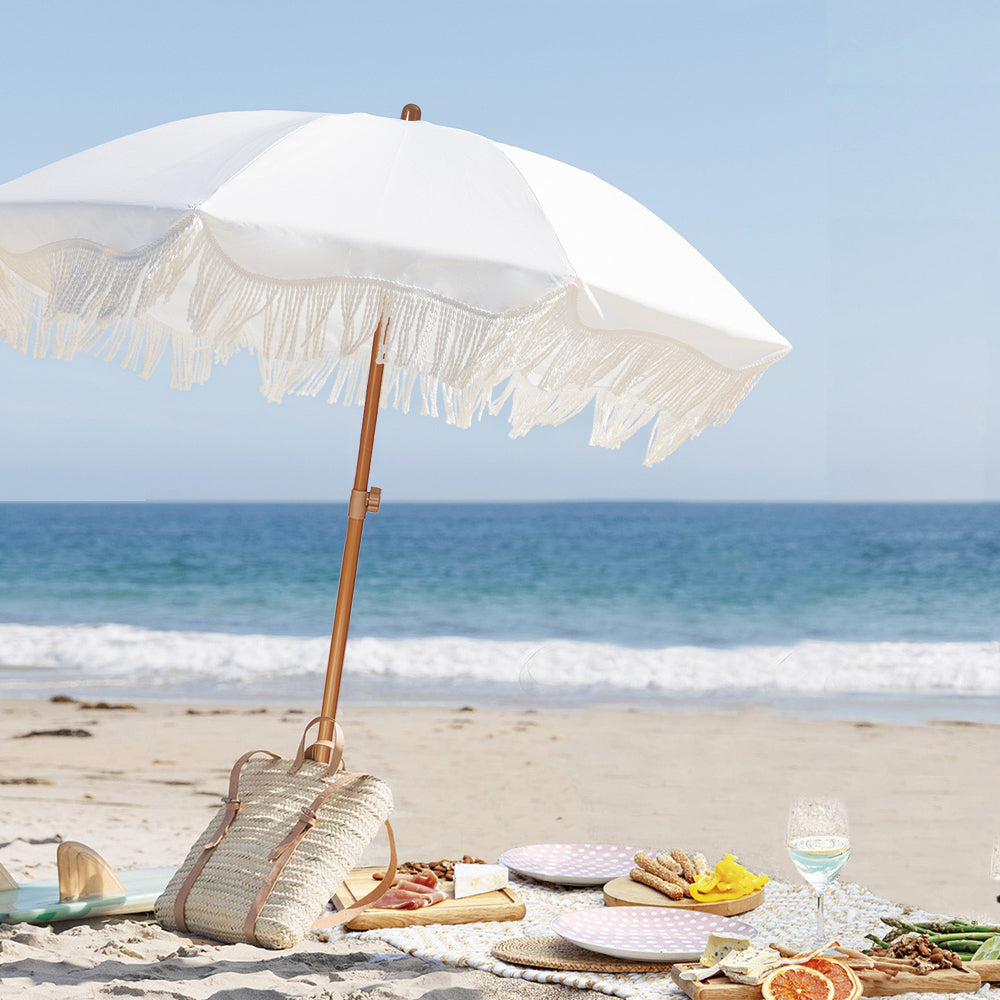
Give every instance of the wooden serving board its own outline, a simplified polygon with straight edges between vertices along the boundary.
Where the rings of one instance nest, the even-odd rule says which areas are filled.
[[[432,924],[457,924],[481,921],[505,921],[522,919],[525,914],[525,905],[509,887],[457,900],[453,896],[453,881],[439,882],[437,888],[446,893],[448,898],[432,905],[413,910],[368,908],[346,925],[349,930],[362,930]],[[377,886],[377,880],[372,878],[373,872],[385,870],[369,867],[351,871],[332,899],[338,911],[350,906]]]
[[[671,966],[671,977],[676,985],[686,993],[693,1000],[761,1000],[762,992],[760,986],[734,983],[725,976],[718,975],[704,981],[688,981],[680,978],[680,973],[689,969],[702,967],[697,963],[682,963]]]
[[[603,893],[606,906],[660,906],[691,910],[725,916],[732,916],[752,910],[764,902],[764,889],[742,899],[700,903],[688,898],[677,901],[672,900],[664,894],[651,887],[625,876],[615,879],[605,884]]]
[[[988,960],[984,961],[964,961],[963,964],[965,968],[977,973],[983,982],[1000,982],[1000,960]]]
[[[862,970],[859,974],[863,987],[863,995],[867,997],[889,996],[914,992],[946,993],[959,992],[976,992],[983,983],[978,971],[936,970],[923,976],[902,972],[891,979],[876,981],[865,976]],[[700,982],[680,979],[680,972],[699,966],[691,964],[677,964],[671,968],[671,979],[693,1000],[762,1000],[761,986],[735,983],[724,976],[716,976]]]

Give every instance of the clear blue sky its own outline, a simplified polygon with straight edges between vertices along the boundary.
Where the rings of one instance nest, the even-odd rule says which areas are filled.
[[[724,0],[426,2],[100,2],[4,3],[4,79],[0,105],[0,181],[137,129],[215,111],[267,108],[397,115],[403,103],[420,103],[425,118],[544,153],[596,173],[647,205],[703,252],[795,347],[772,369],[726,427],[710,429],[652,470],[641,467],[643,434],[617,453],[588,447],[589,417],[510,442],[505,421],[494,417],[463,432],[433,419],[382,412],[371,480],[391,499],[1000,499],[1000,364],[996,299],[1000,262],[1000,6],[993,0],[858,0],[851,2]],[[169,391],[166,369],[149,382],[89,357],[67,362],[30,359],[0,344],[0,499],[345,499],[350,487],[361,410],[296,397],[274,407],[257,394],[254,361],[237,360],[193,393]]]

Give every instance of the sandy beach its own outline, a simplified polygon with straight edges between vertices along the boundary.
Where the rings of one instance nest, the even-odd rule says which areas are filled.
[[[634,842],[701,849],[711,858],[732,851],[753,869],[792,883],[799,881],[784,852],[783,833],[788,802],[796,794],[822,788],[845,797],[851,813],[853,853],[842,880],[861,884],[885,899],[939,913],[996,919],[996,885],[987,878],[989,851],[997,817],[988,793],[1000,763],[997,726],[941,719],[924,725],[801,719],[757,709],[687,712],[598,707],[578,711],[346,705],[341,710],[350,767],[375,772],[391,784],[396,802],[393,820],[403,860],[475,855],[490,861],[510,846],[547,841]],[[55,877],[55,843],[60,839],[88,842],[118,868],[177,865],[217,806],[231,762],[245,750],[261,746],[290,755],[308,715],[306,707],[141,705],[117,709],[86,707],[84,702],[7,701],[0,716],[4,810],[0,824],[0,861],[20,880]],[[192,944],[146,920],[108,919],[50,928],[4,927],[0,933],[8,996],[61,997],[121,995],[118,980],[128,980],[143,997],[202,997],[224,988],[211,970],[223,967],[240,981],[232,997],[294,996],[339,997],[372,987],[376,996],[465,996],[573,995],[564,987],[531,984],[433,965],[342,936],[328,943],[310,941],[281,956],[251,948]],[[380,864],[386,845],[376,840],[363,861]],[[90,736],[27,735],[50,730],[84,731]],[[140,985],[152,962],[157,974]]]

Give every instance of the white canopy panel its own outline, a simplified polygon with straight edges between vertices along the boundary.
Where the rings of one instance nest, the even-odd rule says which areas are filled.
[[[724,422],[767,367],[790,347],[702,256],[648,210],[595,176],[554,160],[456,129],[374,116],[237,111],[178,121],[116,140],[0,185],[0,332],[21,349],[67,356],[81,349],[101,350],[148,374],[171,343],[175,384],[182,388],[207,378],[213,363],[244,347],[258,353],[267,398],[331,387],[331,398],[360,399],[372,334],[381,314],[391,318],[384,356],[395,403],[405,408],[418,381],[427,413],[443,402],[448,418],[462,425],[509,402],[514,435],[541,423],[557,423],[595,403],[594,443],[612,447],[655,419],[646,463],[657,461],[711,422]]]

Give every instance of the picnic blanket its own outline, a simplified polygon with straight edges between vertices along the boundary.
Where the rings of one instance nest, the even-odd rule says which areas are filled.
[[[536,969],[503,962],[490,953],[494,945],[506,938],[552,935],[551,920],[563,912],[604,905],[602,888],[562,887],[511,875],[511,885],[526,905],[526,916],[522,921],[486,922],[456,925],[430,925],[370,930],[357,934],[360,940],[379,940],[412,955],[428,960],[486,971],[502,977],[588,989],[611,996],[644,1000],[661,1000],[666,996],[685,997],[669,978],[670,965],[664,965],[662,972],[616,974]],[[913,920],[931,920],[941,916],[892,903],[853,883],[834,883],[825,894],[827,935],[848,947],[866,948],[865,933],[885,931],[879,917],[904,915]],[[793,945],[811,945],[815,931],[816,910],[815,895],[808,886],[769,882],[763,905],[738,917],[758,929],[760,942],[778,941]],[[923,994],[924,1000],[938,994]]]

